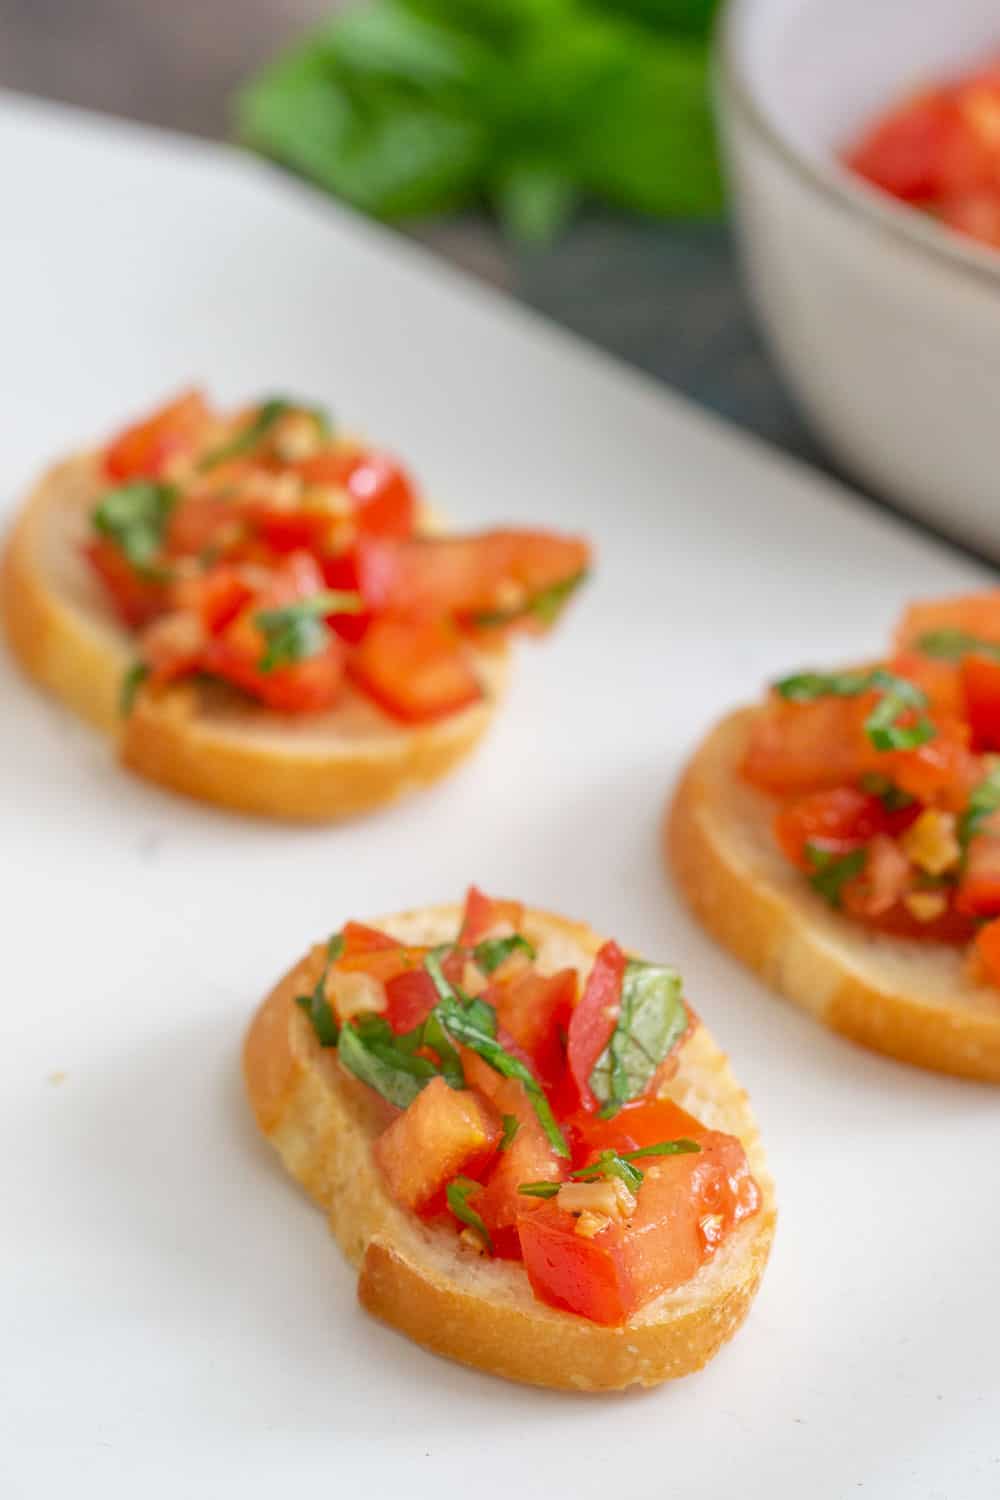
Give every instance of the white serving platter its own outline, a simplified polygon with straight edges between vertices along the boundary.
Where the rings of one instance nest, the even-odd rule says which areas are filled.
[[[860,1491],[883,1500],[985,1500],[1000,1493],[1000,1212],[997,1091],[934,1077],[867,1054],[817,1028],[713,948],[683,910],[660,868],[656,825],[686,752],[714,717],[786,666],[863,657],[908,597],[981,584],[983,571],[447,270],[413,248],[236,153],[9,97],[0,101],[0,314],[3,409],[0,504],[9,513],[39,465],[195,377],[228,400],[281,389],[310,395],[404,455],[440,503],[462,522],[551,523],[592,533],[601,553],[596,577],[551,642],[522,649],[512,696],[482,752],[446,784],[370,820],[335,829],[293,830],[194,807],[120,773],[100,741],[24,682],[0,652],[0,872],[3,948],[0,1018],[0,1494],[7,1500],[70,1494],[114,1500],[322,1493],[378,1497],[652,1497],[841,1500]],[[237,1059],[244,1026],[260,994],[303,947],[344,920],[457,896],[467,881],[579,916],[652,956],[670,957],[752,1093],[779,1187],[781,1218],[771,1266],[747,1327],[704,1373],[654,1393],[579,1399],[509,1386],[432,1357],[360,1313],[349,1273],[321,1220],[256,1138],[242,1095]]]

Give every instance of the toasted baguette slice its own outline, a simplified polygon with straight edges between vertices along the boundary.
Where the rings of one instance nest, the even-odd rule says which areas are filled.
[[[708,931],[774,987],[835,1030],[872,1049],[926,1068],[969,1078],[1000,1082],[1000,994],[990,987],[977,985],[967,976],[964,949],[878,934],[831,909],[782,855],[773,836],[774,801],[742,780],[740,768],[756,709],[742,709],[725,718],[699,747],[676,791],[664,825],[665,851],[683,893]]]
[[[114,738],[122,763],[146,778],[198,799],[247,812],[303,821],[332,820],[365,811],[445,774],[475,746],[489,724],[506,678],[505,648],[479,653],[478,668],[484,688],[483,701],[427,726],[401,727],[348,685],[335,710],[301,719],[284,717],[257,706],[222,685],[188,681],[157,695],[142,691],[126,719],[118,708],[123,675],[135,656],[134,641],[118,621],[81,553],[94,500],[103,487],[97,454],[84,454],[57,465],[44,477],[24,507],[7,542],[0,577],[0,604],[10,646],[26,671],[88,721]]]
[[[397,1206],[385,1189],[372,1152],[373,1140],[387,1122],[387,1106],[342,1068],[334,1052],[322,1050],[294,997],[313,988],[325,961],[325,947],[316,947],[277,986],[259,1009],[245,1041],[245,1080],[258,1124],[286,1165],[324,1211],[345,1255],[360,1268],[359,1295],[363,1306],[434,1352],[507,1379],[548,1387],[584,1391],[609,1391],[633,1385],[651,1386],[698,1369],[708,1361],[744,1320],[767,1261],[775,1222],[773,1190],[747,1098],[734,1079],[725,1057],[700,1023],[683,1047],[679,1071],[663,1091],[706,1124],[740,1137],[763,1196],[760,1212],[740,1226],[691,1282],[648,1303],[625,1327],[608,1328],[548,1307],[534,1298],[522,1264],[480,1256],[449,1229],[429,1227]],[[601,941],[590,929],[545,913],[528,911],[523,924],[544,973],[571,965],[587,972]],[[410,944],[430,944],[453,939],[460,921],[460,909],[449,905],[385,919],[377,925]]]

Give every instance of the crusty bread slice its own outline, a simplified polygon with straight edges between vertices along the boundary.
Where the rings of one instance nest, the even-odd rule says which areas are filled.
[[[741,1226],[691,1282],[650,1302],[624,1327],[609,1329],[536,1301],[521,1264],[481,1257],[449,1229],[429,1227],[397,1206],[386,1192],[370,1147],[386,1120],[387,1106],[342,1068],[335,1053],[321,1049],[295,997],[313,987],[324,963],[325,948],[315,947],[277,986],[259,1009],[246,1039],[244,1058],[246,1084],[259,1127],[277,1149],[285,1165],[329,1216],[330,1226],[346,1255],[360,1268],[359,1295],[364,1307],[433,1351],[502,1377],[535,1385],[583,1391],[608,1391],[636,1385],[650,1386],[701,1368],[742,1323],[766,1265],[775,1223],[774,1192],[747,1099],[707,1030],[700,1024],[683,1046],[679,1071],[663,1091],[708,1125],[740,1137],[763,1195],[761,1211]],[[586,973],[601,942],[591,930],[550,914],[528,911],[523,929],[538,951],[538,968],[547,973],[572,964]],[[460,908],[447,905],[383,920],[378,925],[406,942],[424,944],[453,940],[460,922]]]
[[[1000,1082],[1000,992],[970,980],[962,948],[877,934],[831,909],[781,853],[773,836],[774,801],[745,782],[739,773],[755,709],[742,709],[725,718],[702,743],[679,783],[664,825],[665,852],[685,897],[710,933],[774,987],[835,1030],[868,1047],[919,1066],[964,1077]]]
[[[0,605],[10,645],[25,670],[83,717],[114,738],[122,762],[141,775],[189,796],[238,810],[288,819],[318,821],[340,818],[372,808],[445,774],[475,746],[490,722],[506,676],[506,649],[479,653],[478,670],[484,686],[483,701],[427,726],[401,727],[348,685],[334,711],[297,719],[272,713],[219,684],[189,681],[158,694],[141,691],[127,719],[118,711],[122,676],[135,657],[134,641],[118,622],[81,552],[93,503],[103,486],[97,454],[82,454],[51,468],[27,501],[7,542],[0,575]]]

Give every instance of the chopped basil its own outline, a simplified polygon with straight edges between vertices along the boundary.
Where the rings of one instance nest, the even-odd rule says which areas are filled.
[[[443,974],[437,953],[430,953],[423,963],[433,980],[440,1000],[432,1013],[449,1037],[473,1051],[502,1076],[520,1081],[526,1088],[539,1121],[551,1145],[559,1156],[570,1157],[569,1148],[552,1112],[550,1104],[539,1082],[525,1065],[505,1049],[495,1038],[496,1018],[492,1008],[483,1001],[466,1001],[451,986]]]
[[[439,1075],[439,1069],[427,1059],[417,1055],[405,1044],[405,1039],[397,1038],[386,1021],[381,1016],[367,1015],[342,1028],[338,1046],[338,1054],[343,1065],[391,1103],[404,1110],[432,1078]]]
[[[506,1151],[513,1142],[522,1124],[515,1115],[505,1113],[502,1117],[503,1132],[499,1147],[499,1151]]]
[[[177,497],[177,491],[173,486],[150,480],[135,480],[105,493],[93,511],[92,522],[97,531],[114,542],[134,568],[148,575],[155,572],[154,563],[161,548],[166,524]]]
[[[485,974],[490,975],[515,951],[522,951],[532,961],[536,956],[534,946],[519,933],[507,937],[483,940],[473,948],[473,956],[477,965]]]
[[[867,860],[867,849],[863,846],[839,857],[832,852],[808,841],[805,846],[805,852],[814,872],[809,876],[811,886],[834,908],[839,908],[842,901],[842,890],[844,885],[864,870]]]
[[[327,948],[328,961],[331,963],[335,962],[341,957],[344,947],[344,936],[342,932],[338,931],[332,935],[328,941]]]
[[[913,805],[915,799],[896,785],[886,776],[872,772],[861,777],[860,785],[863,790],[879,798],[886,810],[892,812],[901,810]]]
[[[958,820],[957,833],[962,849],[966,849],[970,841],[980,830],[982,824],[994,813],[1000,810],[1000,767],[989,773],[986,778],[973,789],[965,809]]]
[[[784,678],[774,684],[775,691],[789,702],[806,703],[826,696],[855,697],[874,690],[882,694],[865,721],[865,731],[871,743],[879,750],[914,749],[935,737],[936,730],[926,712],[928,701],[924,691],[907,679],[880,668],[871,670],[829,674],[806,672]],[[912,725],[901,726],[897,720],[911,710],[920,715]]]
[[[618,1177],[632,1193],[637,1193],[644,1180],[644,1173],[633,1164],[637,1160],[652,1157],[696,1153],[702,1149],[698,1142],[685,1138],[657,1143],[631,1152],[619,1153],[611,1149],[602,1151],[595,1161],[569,1174],[570,1179],[587,1182]],[[532,1182],[519,1185],[518,1193],[547,1199],[555,1197],[563,1184],[559,1182]]]
[[[915,643],[918,650],[929,656],[954,662],[960,661],[965,655],[973,653],[1000,659],[1000,643],[988,641],[958,629],[944,628],[921,635]]]
[[[265,438],[282,417],[292,412],[303,411],[315,419],[320,437],[327,437],[330,433],[330,423],[326,413],[319,409],[307,408],[283,398],[272,398],[262,403],[245,427],[228,440],[201,459],[198,468],[204,471],[251,451]]]
[[[323,617],[336,613],[352,614],[361,612],[362,602],[359,595],[351,592],[327,590],[285,606],[260,611],[254,617],[254,622],[265,638],[266,649],[258,664],[258,670],[264,673],[318,656],[324,651],[332,637]]]
[[[140,660],[132,663],[126,670],[122,677],[119,694],[119,711],[123,717],[128,716],[133,708],[138,691],[150,674],[150,669],[146,663]]]
[[[485,628],[494,628],[512,624],[526,617],[532,617],[544,626],[548,627],[555,623],[576,591],[588,577],[585,570],[569,578],[551,586],[528,598],[521,604],[513,608],[477,612],[473,618],[473,624]]]
[[[482,1184],[472,1179],[459,1177],[452,1180],[446,1187],[446,1197],[449,1208],[458,1219],[473,1229],[481,1238],[492,1254],[493,1247],[491,1238],[482,1217],[469,1206],[469,1198],[482,1191]]]
[[[339,1028],[325,991],[328,969],[325,967],[311,994],[303,994],[296,997],[296,1003],[308,1016],[320,1045],[329,1049],[338,1045]]]
[[[465,1078],[460,1058],[442,1024],[436,1011],[432,1011],[425,1019],[421,1027],[422,1043],[435,1052],[439,1059],[441,1072],[449,1086],[455,1089],[465,1088]]]
[[[625,968],[618,1019],[608,1044],[598,1058],[589,1079],[590,1088],[603,1106],[601,1117],[611,1117],[627,1102],[640,1096],[648,1086],[656,1070],[687,1028],[688,1016],[682,995],[681,979],[674,969],[630,959]]]

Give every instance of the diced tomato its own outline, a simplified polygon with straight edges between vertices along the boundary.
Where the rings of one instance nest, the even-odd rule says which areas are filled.
[[[514,975],[509,982],[492,985],[487,996],[495,1002],[499,1022],[525,1052],[530,1056],[543,1083],[554,1084],[565,1065],[564,1044],[577,996],[578,978],[576,969],[568,968],[551,975],[542,975],[528,966],[524,972]]]
[[[996,249],[1000,249],[1000,191],[995,188],[962,194],[949,200],[939,208],[940,221],[957,232],[971,237]]]
[[[485,1191],[476,1201],[476,1208],[484,1220],[491,1235],[496,1253],[504,1258],[519,1258],[520,1248],[516,1225],[520,1214],[531,1201],[519,1192],[521,1184],[538,1181],[558,1181],[564,1174],[566,1164],[553,1152],[522,1084],[515,1080],[505,1080],[493,1075],[498,1080],[490,1099],[501,1116],[513,1117],[518,1123],[516,1132],[508,1147],[496,1156],[485,1179]]]
[[[208,555],[230,558],[244,550],[242,545],[247,533],[242,511],[232,498],[222,494],[193,492],[181,496],[172,509],[167,525],[164,550],[172,557],[197,557]]]
[[[496,1152],[502,1132],[501,1120],[493,1106],[473,1090],[452,1090],[441,1077],[434,1077],[375,1142],[374,1153],[393,1197],[404,1207],[416,1212],[433,1211],[446,1185],[456,1175],[478,1176]]]
[[[325,549],[333,524],[329,515],[321,511],[302,507],[285,509],[272,505],[256,505],[250,508],[249,514],[264,544],[274,552],[284,554],[303,549],[321,552]]]
[[[971,731],[973,749],[980,752],[1000,750],[1000,660],[982,655],[971,654],[962,660],[961,679],[965,695],[966,711]]]
[[[437,1002],[437,996],[432,980],[425,970],[421,969],[400,974],[386,982],[386,991],[388,1006],[386,1016],[392,1029],[403,1035],[421,1025]]]
[[[350,664],[351,674],[363,689],[389,714],[405,722],[423,722],[451,714],[482,699],[482,690],[466,645],[457,634],[442,621],[409,622],[390,618],[375,619],[358,645]]]
[[[775,818],[775,835],[780,846],[791,862],[806,870],[812,868],[805,846],[811,844],[834,853],[845,853],[864,844],[877,833],[890,829],[891,819],[880,799],[853,787],[838,787],[797,797],[781,807]]]
[[[962,811],[967,801],[970,790],[981,778],[981,768],[968,747],[969,727],[957,721],[939,722],[935,737],[915,749],[885,752],[881,757],[880,768],[898,788],[923,803],[936,805],[948,811]]]
[[[520,931],[523,918],[523,904],[519,902],[494,899],[485,895],[475,886],[469,886],[458,941],[466,947],[472,947],[488,936],[506,936]]]
[[[229,565],[222,564],[194,577],[182,579],[175,585],[174,598],[179,607],[194,614],[207,634],[217,634],[227,626],[254,597],[254,591],[239,570]]]
[[[1000,920],[994,920],[987,923],[979,929],[975,939],[975,950],[984,970],[986,979],[993,985],[1000,986]]]
[[[856,783],[864,773],[880,768],[876,753],[864,731],[864,722],[876,701],[874,693],[851,698],[825,696],[808,703],[796,703],[773,697],[752,722],[742,769],[744,777],[762,790],[777,795],[802,793]]]
[[[365,924],[348,920],[341,932],[341,957],[345,958],[380,951],[398,950],[401,945],[397,939]]]
[[[922,637],[939,631],[954,630],[989,642],[1000,643],[1000,589],[969,595],[953,596],[949,598],[912,603],[905,611],[895,632],[896,647],[900,650],[914,647]]]
[[[161,617],[144,630],[141,650],[142,660],[150,669],[150,685],[162,686],[198,671],[201,667],[205,642],[204,632],[197,617],[187,613],[172,613]]]
[[[884,833],[878,833],[868,844],[864,870],[855,879],[845,883],[841,891],[842,905],[851,915],[864,919],[878,919],[898,905],[913,884],[913,870],[905,853],[895,839]]]
[[[104,453],[104,467],[109,477],[119,481],[142,476],[158,477],[171,460],[194,449],[212,415],[201,393],[192,389],[141,421],[127,428],[111,441]]]
[[[701,1142],[710,1132],[694,1117],[669,1098],[645,1098],[626,1105],[608,1120],[582,1110],[566,1121],[566,1130],[572,1145],[575,1166],[582,1165],[602,1151],[610,1149],[622,1154],[670,1140],[689,1139]]]
[[[928,655],[915,649],[900,650],[888,663],[887,670],[895,675],[904,677],[923,690],[927,698],[931,715],[944,720],[961,718],[964,711],[964,700],[958,664]]]
[[[412,536],[417,516],[416,497],[409,478],[398,464],[384,454],[341,447],[326,449],[294,466],[306,485],[328,485],[346,489],[355,504],[355,519],[359,528],[368,535],[400,538]]]
[[[85,542],[83,550],[90,564],[109,593],[113,606],[124,623],[133,629],[139,629],[163,612],[169,604],[169,589],[165,582],[155,576],[142,574],[134,568],[119,548],[110,538],[97,537]]]
[[[940,191],[942,166],[949,143],[958,128],[957,114],[951,97],[944,89],[931,89],[906,102],[879,121],[845,156],[845,161],[854,171],[893,196],[911,202],[934,199]]]
[[[619,1012],[626,961],[625,955],[613,940],[603,945],[596,956],[581,997],[573,1011],[569,1024],[567,1042],[567,1066],[582,1107],[587,1110],[596,1110],[599,1102],[591,1090],[589,1080],[598,1059],[610,1040]]]
[[[760,1197],[740,1142],[730,1135],[702,1131],[700,1152],[641,1162],[644,1178],[633,1217],[626,1222],[614,1221],[592,1237],[577,1233],[577,1220],[554,1201],[543,1202],[535,1211],[523,1210],[517,1222],[525,1266],[535,1294],[542,1300],[605,1325],[620,1326],[651,1298],[692,1278],[727,1233],[759,1209]]]
[[[498,531],[479,536],[399,541],[362,538],[358,551],[360,588],[364,599],[372,610],[415,616],[447,614],[462,618],[485,614],[513,612],[546,591],[579,576],[588,567],[589,549],[584,541],[540,532]]]
[[[1000,915],[1000,815],[992,814],[970,840],[956,898],[957,911],[976,917],[995,917]]]

